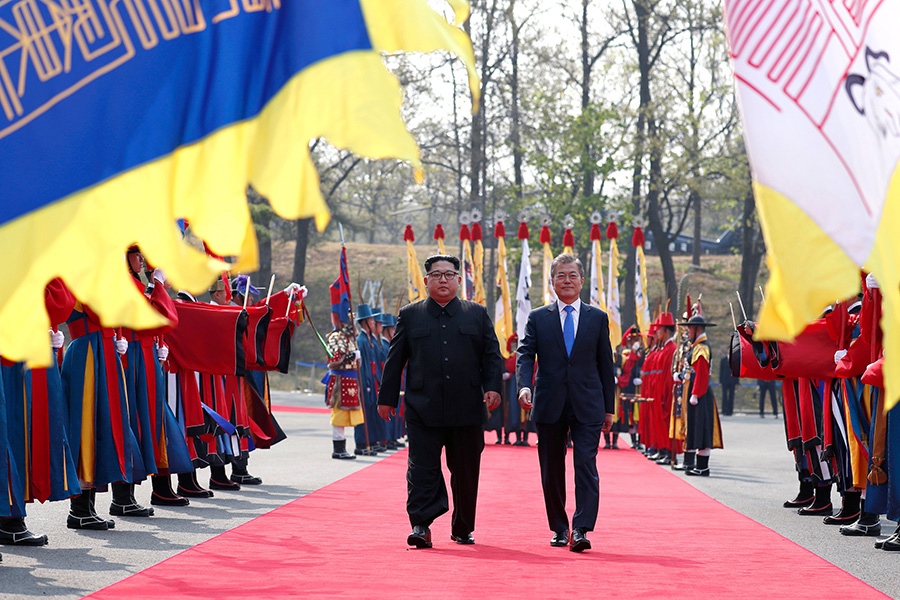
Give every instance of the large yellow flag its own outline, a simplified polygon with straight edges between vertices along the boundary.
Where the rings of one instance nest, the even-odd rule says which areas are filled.
[[[424,0],[274,0],[265,2],[163,2],[166,11],[139,2],[0,2],[0,256],[0,346],[6,358],[44,367],[50,360],[44,286],[57,276],[109,326],[124,325],[137,329],[159,327],[166,322],[135,288],[121,257],[136,242],[150,262],[163,269],[174,286],[198,293],[226,267],[183,241],[175,220],[188,218],[192,231],[218,256],[236,256],[233,270],[252,271],[257,267],[257,246],[245,193],[250,183],[283,218],[314,217],[320,229],[330,219],[307,142],[322,136],[335,146],[369,157],[394,157],[411,162],[421,176],[419,151],[401,119],[402,89],[382,61],[385,53],[446,50],[464,60],[476,103],[479,86],[470,40],[458,26],[468,14],[468,4],[452,0],[456,23],[450,23]]]
[[[604,290],[601,247],[600,243],[602,235],[599,226],[599,221],[592,223],[590,237],[592,245],[590,272],[590,304],[599,308],[605,312],[607,311],[606,299]],[[599,220],[599,213],[597,216]]]
[[[507,341],[515,332],[513,322],[511,302],[507,270],[507,251],[505,243],[505,229],[502,221],[498,221],[495,227],[494,235],[497,239],[498,260],[497,285],[500,289],[500,297],[496,300],[494,322],[495,332],[499,341],[501,353],[504,358],[508,358]]]
[[[543,287],[543,301],[544,305],[550,304],[556,301],[557,299],[552,283],[551,271],[553,258],[552,252],[550,248],[551,236],[548,225],[542,225],[539,240],[543,246],[542,263]]]
[[[638,327],[641,333],[648,333],[650,323],[649,302],[647,296],[647,283],[646,264],[643,246],[644,246],[644,235],[641,227],[635,227],[632,242],[636,249],[635,256],[635,299],[636,319]]]
[[[404,236],[407,245],[408,261],[408,297],[410,302],[415,302],[419,300],[425,300],[427,297],[427,293],[424,287],[424,280],[417,256],[415,248],[413,244],[415,240],[413,231],[411,225],[406,225]]]
[[[803,10],[785,10],[782,2],[759,3],[754,0],[725,0],[725,15],[757,205],[766,243],[770,274],[758,332],[760,338],[785,340],[800,332],[828,304],[858,292],[860,268],[873,273],[880,284],[884,301],[882,322],[885,350],[886,405],[891,408],[900,396],[900,238],[897,234],[900,217],[900,97],[900,1],[803,3]]]
[[[622,334],[619,292],[618,284],[619,254],[617,246],[618,230],[615,222],[610,222],[607,228],[607,236],[610,241],[610,262],[608,276],[609,278],[607,288],[608,295],[607,300],[607,312],[609,319],[609,325],[610,341],[612,348],[616,348],[620,343]]]
[[[473,300],[479,304],[486,305],[486,298],[484,284],[484,253],[482,228],[479,222],[474,221],[471,228],[473,243],[474,241],[473,264],[473,283],[474,293]]]

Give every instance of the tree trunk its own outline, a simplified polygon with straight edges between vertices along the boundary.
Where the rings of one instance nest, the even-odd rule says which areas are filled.
[[[652,147],[650,154],[650,183],[647,195],[647,211],[650,230],[653,234],[654,240],[658,240],[657,249],[664,276],[664,291],[666,298],[670,300],[673,307],[677,302],[677,284],[672,256],[669,246],[668,232],[663,230],[659,200],[659,186],[661,178],[662,162],[662,145],[657,141]],[[651,118],[648,122],[649,138],[654,141],[658,136],[655,120]]]
[[[741,274],[739,290],[744,309],[749,319],[755,319],[754,301],[756,290],[756,282],[765,246],[756,216],[754,199],[751,187],[747,192],[744,201],[742,220],[742,251]],[[736,318],[742,321],[743,317],[738,306],[735,307]]]
[[[582,50],[582,96],[581,100],[582,116],[584,120],[590,103],[591,69],[592,68],[590,47],[588,33],[588,11],[590,0],[582,0],[581,40]],[[583,132],[587,126],[582,122],[583,139],[581,163],[582,177],[582,197],[586,200],[593,196],[594,178],[594,170],[591,161],[591,151],[590,136]]]
[[[693,210],[694,222],[693,231],[692,254],[692,265],[698,267],[701,265],[701,247],[702,243],[701,228],[701,201],[699,193],[692,187],[689,196],[689,202]]]
[[[633,4],[637,18],[637,46],[640,80],[640,101],[634,147],[634,154],[632,196],[632,211],[635,216],[640,215],[642,187],[642,175],[646,138],[646,128],[650,115],[651,103],[650,86],[650,61],[648,39],[648,25],[649,11],[646,5],[646,0],[634,0]],[[625,282],[624,301],[622,307],[622,324],[623,330],[636,322],[635,290],[634,273],[635,249],[630,239],[623,239],[619,244],[627,244],[625,264],[626,277]]]
[[[292,277],[292,281],[303,285],[305,281],[305,271],[307,252],[310,234],[309,229],[313,219],[311,218],[297,220],[296,225],[297,225],[296,244],[294,256],[294,264]]]

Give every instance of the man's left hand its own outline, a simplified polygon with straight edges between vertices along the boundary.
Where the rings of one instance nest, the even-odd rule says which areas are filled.
[[[606,432],[610,431],[614,421],[614,414],[607,413],[605,421],[601,429],[602,432]]]
[[[501,401],[501,397],[499,393],[494,391],[489,391],[484,393],[484,402],[486,403],[488,410],[493,410],[500,405]]]

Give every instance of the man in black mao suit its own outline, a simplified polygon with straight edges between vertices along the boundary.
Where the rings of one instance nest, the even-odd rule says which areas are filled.
[[[435,519],[448,511],[448,495],[440,465],[441,451],[445,448],[454,505],[450,538],[458,544],[472,544],[481,454],[484,446],[483,425],[487,417],[485,403],[491,411],[500,404],[502,359],[491,319],[482,305],[456,298],[460,282],[459,260],[454,256],[436,255],[425,260],[425,283],[429,298],[401,309],[384,368],[382,385],[378,400],[378,411],[382,418],[389,419],[398,403],[403,368],[407,365],[405,402],[406,425],[409,443],[407,512],[413,529],[407,540],[409,545],[424,549],[432,546],[430,526]]]
[[[554,534],[551,540],[551,546],[569,546],[571,551],[580,552],[592,547],[585,534],[593,530],[597,518],[599,502],[599,482],[596,459],[601,432],[609,430],[613,422],[615,407],[615,379],[608,318],[605,312],[581,302],[579,296],[583,283],[583,266],[577,258],[567,253],[553,259],[551,275],[558,302],[534,310],[529,314],[524,338],[517,351],[517,375],[520,403],[526,410],[533,408],[532,417],[537,426],[538,448],[543,490],[549,525]],[[575,474],[576,509],[572,521],[572,534],[569,540],[569,523],[565,509],[565,463],[567,437],[571,433]],[[534,375],[536,357],[538,364],[536,379]],[[530,390],[534,379],[534,393]]]

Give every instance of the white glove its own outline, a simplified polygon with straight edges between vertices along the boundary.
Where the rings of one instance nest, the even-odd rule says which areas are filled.
[[[868,289],[877,289],[880,287],[877,281],[872,273],[867,274],[865,282]]]
[[[167,280],[164,273],[159,267],[153,270],[152,279],[159,281],[160,284],[164,286]]]
[[[680,372],[674,372],[673,375],[673,380],[677,383],[682,381],[682,377]]]
[[[640,351],[641,347],[641,342],[637,341],[632,345],[632,350],[636,352]]]
[[[115,338],[115,343],[116,351],[121,355],[127,353],[128,343],[126,339],[120,338]]]
[[[845,349],[841,349],[841,350],[836,351],[834,355],[834,361],[836,365],[840,362],[843,357],[849,352]]]
[[[54,349],[58,349],[62,347],[64,343],[65,336],[63,332],[50,330],[49,333],[50,333],[51,347]]]
[[[502,379],[505,380],[509,380],[511,376],[510,373],[506,372],[504,374],[503,372]]]
[[[284,292],[289,295],[293,293],[294,299],[301,300],[305,298],[307,294],[307,288],[296,283],[293,282],[285,288]]]
[[[159,345],[157,348],[157,356],[160,361],[166,361],[169,353],[169,348],[165,345]]]
[[[693,405],[697,405],[699,401],[698,397],[695,395],[691,395],[689,401],[690,404]]]
[[[354,352],[354,356],[356,360],[361,360],[361,354],[359,350],[357,350]]]
[[[634,385],[639,386],[642,384],[642,379],[640,378],[634,378],[633,381]]]

